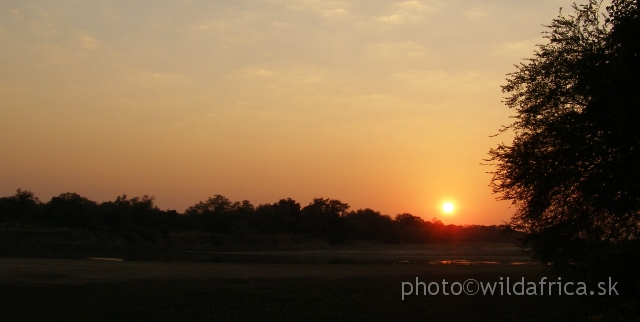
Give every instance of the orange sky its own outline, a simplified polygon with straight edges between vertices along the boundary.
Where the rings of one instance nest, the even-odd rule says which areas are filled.
[[[480,166],[489,149],[510,136],[489,137],[509,121],[510,112],[501,102],[500,86],[521,58],[530,57],[542,32],[561,7],[569,8],[571,1],[333,1],[306,0],[196,1],[183,0],[144,2],[118,1],[8,1],[0,3],[0,145],[0,196],[12,195],[17,188],[29,189],[45,201],[62,192],[76,192],[95,201],[113,200],[117,195],[155,195],[158,207],[181,210],[218,193],[234,200],[248,199],[256,205],[290,197],[305,205],[315,197],[336,198],[356,208],[371,208],[390,215],[407,212],[429,219],[436,217],[449,224],[501,224],[514,212],[507,202],[497,202],[488,187],[491,167]],[[440,207],[447,199],[457,205],[453,215],[444,215]]]

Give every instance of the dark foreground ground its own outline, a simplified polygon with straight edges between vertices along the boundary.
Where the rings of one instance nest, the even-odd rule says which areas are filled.
[[[416,277],[425,282],[461,281],[471,278],[481,281],[499,281],[501,277],[516,280],[538,281],[540,277],[548,275],[541,266],[522,263],[528,259],[509,245],[464,245],[369,247],[356,247],[319,251],[236,253],[226,259],[242,259],[235,262],[206,263],[121,261],[88,259],[44,259],[10,258],[0,259],[0,321],[548,321],[557,316],[569,317],[576,298],[564,296],[464,295],[408,296],[402,301],[402,282],[415,282]]]

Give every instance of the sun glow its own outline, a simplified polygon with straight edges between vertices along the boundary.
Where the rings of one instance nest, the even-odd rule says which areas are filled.
[[[449,214],[452,213],[455,207],[454,207],[453,203],[449,202],[447,202],[443,204],[442,209],[444,212]]]

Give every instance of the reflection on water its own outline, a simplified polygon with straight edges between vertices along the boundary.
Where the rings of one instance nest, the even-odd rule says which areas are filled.
[[[93,260],[110,261],[115,261],[120,262],[124,260],[121,258],[113,258],[95,257],[86,258],[89,260]]]
[[[478,261],[458,260],[435,260],[437,261],[430,262],[430,264],[451,265],[489,265],[500,264],[500,262],[490,261]]]
[[[495,261],[480,261],[458,260],[437,260],[435,261],[428,262],[429,264],[440,265],[498,265],[502,264],[511,265],[532,265],[535,263],[529,262],[513,262],[503,263]]]

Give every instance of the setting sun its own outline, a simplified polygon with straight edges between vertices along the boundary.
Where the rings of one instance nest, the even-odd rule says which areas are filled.
[[[442,208],[445,213],[450,213],[454,210],[454,206],[451,202],[447,202],[443,204]]]
[[[71,1],[0,1],[0,145],[6,157],[0,157],[0,196],[12,196],[17,188],[29,189],[45,201],[67,190],[102,203],[119,195],[154,195],[158,208],[185,211],[195,202],[219,194],[234,200],[249,200],[259,206],[288,196],[303,206],[322,195],[347,202],[352,210],[370,208],[392,217],[406,212],[425,219],[443,215],[448,224],[499,224],[510,219],[513,213],[509,200],[496,201],[489,184],[492,178],[483,162],[491,148],[510,141],[511,131],[500,137],[491,136],[503,125],[511,124],[513,111],[502,104],[505,75],[515,71],[513,63],[530,56],[540,38],[541,23],[555,19],[558,7],[570,8],[572,0],[481,2],[409,0],[379,1],[246,1],[239,7],[236,1],[83,1],[81,5]]]

